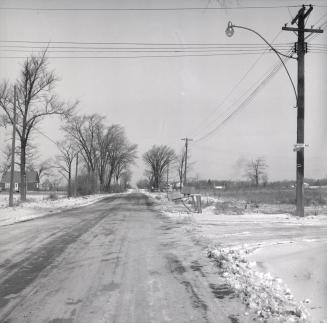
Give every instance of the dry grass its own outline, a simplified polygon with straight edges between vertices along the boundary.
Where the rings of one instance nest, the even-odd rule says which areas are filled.
[[[295,213],[295,189],[287,188],[280,189],[264,188],[245,188],[241,189],[235,189],[215,191],[202,191],[202,195],[218,197],[221,201],[215,204],[217,213],[234,214],[241,214],[246,212],[279,213]],[[305,189],[304,200],[306,214],[314,215],[321,214],[327,214],[327,188],[316,188],[312,189]]]
[[[260,189],[237,190],[233,190],[224,191],[220,193],[220,197],[224,198],[233,199],[240,199],[244,201],[249,204],[295,204],[296,198],[294,189],[272,189],[258,188]],[[327,189],[306,189],[304,196],[304,202],[305,206],[320,205],[327,205]]]

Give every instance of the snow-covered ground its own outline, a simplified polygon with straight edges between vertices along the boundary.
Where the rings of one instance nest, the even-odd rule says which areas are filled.
[[[308,216],[304,218],[300,218],[287,214],[275,214],[251,213],[239,215],[235,214],[216,214],[214,205],[209,206],[204,209],[202,214],[190,213],[182,205],[168,201],[165,194],[155,193],[148,193],[151,197],[160,202],[160,208],[163,214],[170,217],[178,223],[184,224],[187,232],[191,233],[196,241],[207,246],[208,256],[214,260],[218,267],[220,273],[249,307],[249,311],[256,311],[261,319],[270,318],[269,322],[311,322],[316,323],[327,322],[327,278],[326,274],[327,266],[327,215]]]
[[[99,194],[80,197],[70,198],[58,195],[58,199],[50,199],[48,194],[31,194],[27,196],[27,202],[18,204],[19,196],[15,196],[15,202],[16,206],[12,207],[8,207],[8,195],[3,193],[0,196],[0,226],[9,225],[18,222],[25,221],[67,209],[88,205],[108,196],[108,194]]]

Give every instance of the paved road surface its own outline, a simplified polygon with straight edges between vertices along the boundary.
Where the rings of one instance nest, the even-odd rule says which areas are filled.
[[[156,210],[149,198],[141,194],[130,194],[108,198],[95,204],[30,221],[0,228],[0,322],[29,322],[33,323],[44,322],[58,323],[85,322],[119,322],[123,323],[136,322],[198,322],[250,322],[251,318],[244,315],[245,309],[227,286],[220,281],[214,266],[207,258],[204,251],[192,242],[185,230],[161,215]]]

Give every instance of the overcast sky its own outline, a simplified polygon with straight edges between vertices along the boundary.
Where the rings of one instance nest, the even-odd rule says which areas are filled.
[[[285,70],[281,68],[276,75],[261,87],[246,105],[239,106],[279,61],[274,53],[262,54],[263,42],[259,37],[248,31],[236,29],[233,38],[226,37],[225,32],[228,21],[254,29],[276,45],[296,42],[296,35],[291,32],[281,31],[281,27],[295,16],[299,8],[293,7],[310,1],[290,1],[204,0],[184,1],[180,0],[96,1],[67,0],[63,1],[12,1],[0,1],[0,7],[59,8],[109,8],[244,7],[266,6],[275,8],[253,8],[214,10],[183,10],[75,11],[0,10],[0,41],[45,41],[54,46],[55,42],[76,42],[151,43],[159,47],[163,44],[198,44],[243,44],[237,55],[221,55],[224,51],[212,52],[201,52],[201,56],[183,56],[179,53],[86,53],[49,53],[50,68],[56,71],[60,78],[56,91],[64,100],[80,100],[79,111],[86,114],[98,113],[106,117],[106,124],[117,123],[123,125],[131,142],[139,145],[139,157],[154,144],[165,144],[171,146],[179,153],[183,144],[181,138],[187,137],[195,139],[190,144],[190,158],[193,163],[192,175],[205,179],[236,179],[242,176],[241,161],[264,155],[269,166],[268,175],[270,180],[295,179],[295,154],[292,149],[296,141],[296,121],[295,96]],[[305,151],[305,176],[315,178],[327,177],[327,98],[326,55],[327,37],[326,33],[308,38],[309,44],[323,45],[323,51],[313,50],[306,55],[306,100],[305,141],[309,146]],[[15,80],[27,52],[8,52],[2,46],[0,54],[1,79]],[[326,1],[311,1],[317,5],[312,12],[307,23],[308,27],[326,25],[327,15]],[[58,120],[46,119],[39,128],[55,141],[62,138]],[[56,148],[50,141],[41,136],[35,136],[42,158],[54,156]],[[296,60],[287,61],[287,66],[295,83],[297,75]],[[134,181],[143,174],[143,164],[140,158],[134,172]],[[175,57],[134,57],[141,56],[167,55]],[[258,46],[259,51],[245,52],[254,46]],[[91,56],[94,58],[76,58],[76,56]],[[93,56],[107,56],[97,59]]]

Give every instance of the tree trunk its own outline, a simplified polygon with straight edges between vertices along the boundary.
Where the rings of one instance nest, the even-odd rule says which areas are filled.
[[[111,183],[113,175],[113,171],[110,170],[108,178],[108,182],[107,186],[109,193],[111,190]]]
[[[68,188],[67,193],[69,199],[72,195],[71,178],[71,166],[68,172]]]
[[[21,147],[20,166],[20,177],[21,181],[20,194],[20,198],[21,202],[26,202],[27,185],[26,178],[26,143],[21,141]]]
[[[98,172],[99,183],[100,187],[99,186],[100,192],[101,193],[102,193],[104,188],[104,172],[100,170]]]
[[[160,181],[160,175],[158,173],[156,174],[155,175],[154,188],[157,189],[159,189]]]

